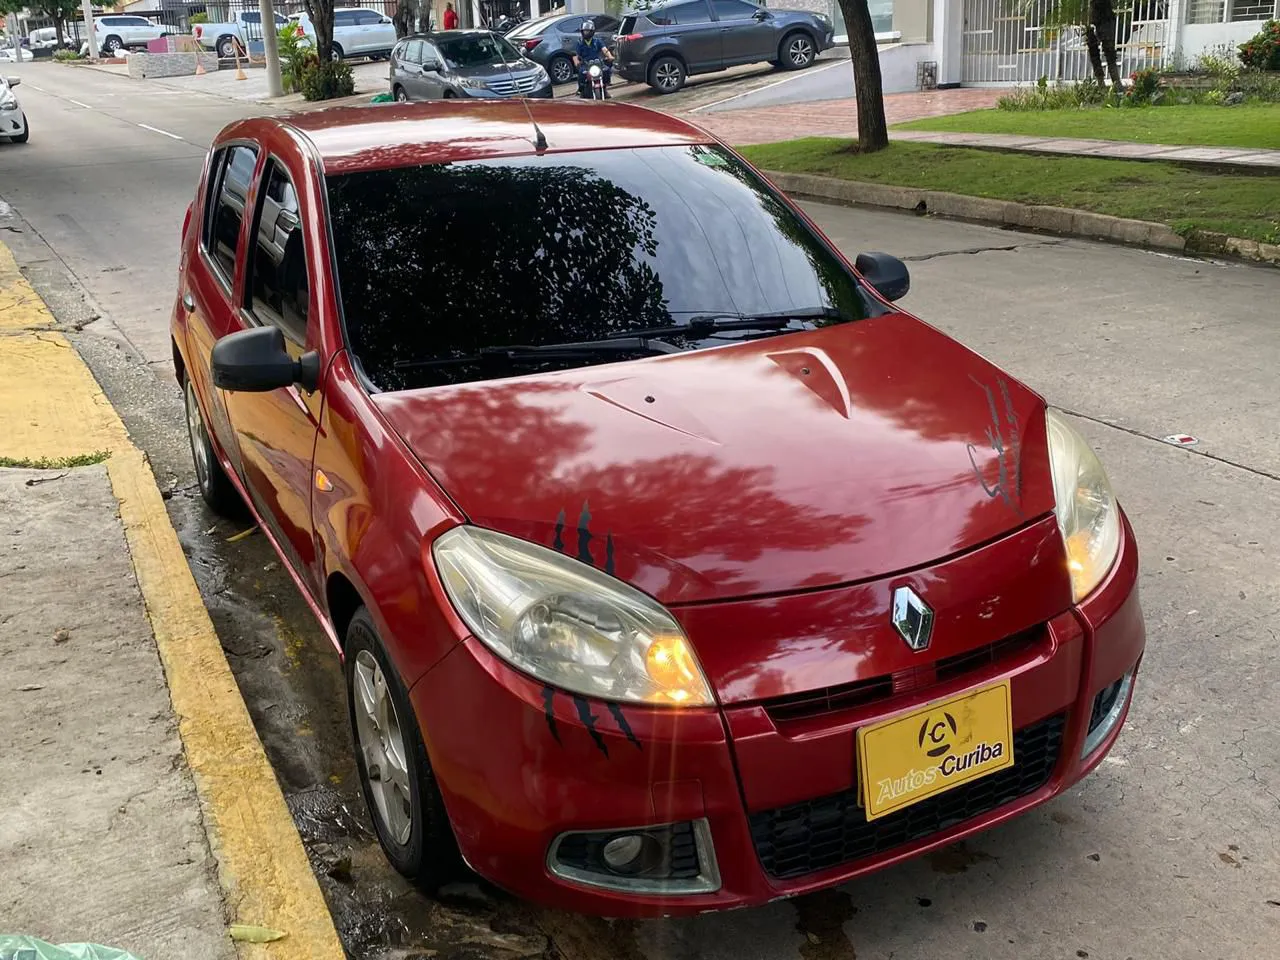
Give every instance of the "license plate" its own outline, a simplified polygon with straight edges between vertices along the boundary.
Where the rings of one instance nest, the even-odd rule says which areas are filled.
[[[858,729],[856,736],[859,787],[868,820],[874,820],[961,785],[1014,765],[1009,680],[1005,681],[950,698]]]

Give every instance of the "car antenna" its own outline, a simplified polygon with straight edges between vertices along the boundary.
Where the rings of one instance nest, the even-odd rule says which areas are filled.
[[[548,148],[548,142],[532,113],[526,97],[519,97],[529,119],[535,131],[535,138],[533,142],[536,151],[540,153]],[[502,46],[506,39],[494,31],[490,31],[496,40],[496,45],[504,65],[514,85],[515,80],[511,65],[507,59]]]

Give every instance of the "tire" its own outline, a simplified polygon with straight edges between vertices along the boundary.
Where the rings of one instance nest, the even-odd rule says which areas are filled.
[[[563,55],[556,55],[549,61],[547,69],[553,83],[562,85],[575,80],[575,72],[571,59]]]
[[[407,93],[402,86],[397,85],[392,91],[395,99],[398,102],[409,102],[409,98]]]
[[[17,144],[24,144],[28,142],[30,133],[29,122],[23,112],[23,133],[10,137],[10,142]]]
[[[683,87],[687,78],[687,71],[682,61],[677,57],[670,55],[657,57],[650,65],[647,76],[649,85],[660,94],[665,95],[677,92]]]
[[[453,831],[402,679],[391,664],[367,608],[361,607],[353,617],[346,634],[345,667],[348,706],[362,791],[383,851],[396,870],[429,892],[461,874],[461,861]],[[371,768],[377,776],[370,779]]]
[[[331,51],[331,56],[332,60],[340,62],[344,59],[344,53],[343,48],[336,42],[332,44]]]
[[[218,39],[215,47],[217,55],[220,59],[228,59],[234,56],[235,50],[233,39],[229,36],[225,36]]]
[[[803,31],[794,31],[784,37],[779,47],[780,61],[783,68],[789,70],[797,70],[804,69],[813,64],[816,57],[816,46],[811,36]]]
[[[184,402],[189,438],[198,486],[203,499],[215,513],[228,517],[241,517],[245,512],[244,503],[226,475],[216,455],[190,378],[183,376]]]
[[[115,35],[109,35],[104,41],[103,50],[109,54],[113,55],[124,46],[120,37]]]
[[[442,97],[444,99],[453,99],[457,97],[456,93],[451,90],[444,90]]]

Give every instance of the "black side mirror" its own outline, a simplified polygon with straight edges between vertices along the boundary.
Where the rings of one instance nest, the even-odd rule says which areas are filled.
[[[283,332],[277,326],[267,325],[235,332],[218,340],[210,354],[214,385],[223,390],[246,392],[265,392],[297,384],[310,393],[318,387],[321,359],[316,351],[308,352],[295,361],[287,354]]]
[[[854,264],[856,270],[880,295],[891,302],[899,300],[910,291],[910,278],[908,268],[901,259],[885,253],[873,252],[858,255]]]
[[[441,64],[438,60],[432,59],[426,59],[421,62],[421,67],[424,72],[441,72]]]
[[[767,11],[760,9],[752,14],[752,19],[757,21],[762,22],[768,19],[769,15]]]

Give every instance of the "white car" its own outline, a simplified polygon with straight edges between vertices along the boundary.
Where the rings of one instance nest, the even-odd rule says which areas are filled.
[[[396,31],[392,18],[372,9],[360,8],[338,8],[334,10],[333,59],[363,56],[374,58],[389,56],[397,41]],[[308,14],[302,13],[291,18],[302,36],[313,43],[316,32]]]
[[[107,14],[94,19],[94,31],[99,51],[110,56],[125,48],[145,47],[150,41],[172,33],[171,29],[140,16]]]
[[[0,63],[12,63],[20,61],[28,61],[32,60],[34,56],[30,50],[22,47],[5,47],[0,49]]]
[[[0,76],[0,137],[7,137],[12,143],[26,143],[29,138],[29,128],[27,120],[12,89],[21,83],[21,78]]]

